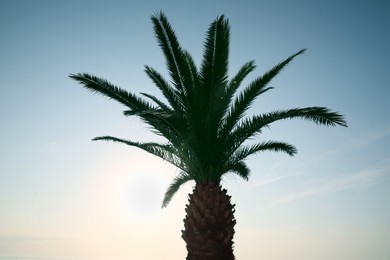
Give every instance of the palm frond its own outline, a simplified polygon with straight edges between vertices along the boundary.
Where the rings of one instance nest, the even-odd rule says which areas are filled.
[[[292,156],[297,153],[297,149],[293,145],[283,142],[271,141],[268,141],[264,142],[248,146],[242,146],[235,151],[232,156],[231,155],[233,161],[239,161],[244,160],[249,156],[262,151],[284,152],[291,156]]]
[[[186,81],[187,86],[186,87],[186,103],[183,107],[185,108],[185,116],[188,120],[190,124],[195,125],[199,117],[199,104],[198,102],[199,98],[197,98],[198,92],[200,86],[199,79],[199,74],[196,66],[194,61],[192,57],[188,52],[184,50],[183,52],[183,56],[187,64],[187,70],[184,70],[185,78],[191,79]]]
[[[161,91],[164,96],[167,100],[172,108],[177,112],[175,113],[179,113],[183,114],[183,100],[181,100],[179,92],[170,86],[170,84],[163,78],[161,74],[152,68],[148,66],[145,66],[145,72],[148,76],[153,82]]]
[[[308,120],[320,125],[333,126],[339,125],[347,128],[347,124],[343,116],[337,112],[332,111],[325,107],[307,107],[305,108],[296,108],[284,110],[280,110],[268,113],[253,117],[253,121],[260,126],[260,124],[267,125],[276,121],[287,119],[291,119],[300,118],[306,120]]]
[[[259,152],[265,151],[284,152],[291,156],[297,153],[296,149],[293,145],[282,142],[272,141],[264,142],[248,146],[240,146],[234,153],[230,153],[224,167],[222,168],[221,175],[222,175],[228,172],[232,172],[247,180],[249,176],[250,170],[244,162],[248,156],[255,154]]]
[[[228,134],[242,117],[247,110],[251,105],[256,98],[263,93],[273,88],[271,87],[266,87],[269,82],[289,63],[297,56],[304,53],[305,49],[303,49],[298,52],[292,55],[274,67],[262,76],[257,78],[246,87],[235,100],[232,105],[230,110],[226,118],[225,123],[222,128],[225,134]]]
[[[192,178],[188,173],[184,172],[182,172],[176,177],[175,177],[173,181],[170,185],[164,196],[164,198],[162,204],[162,208],[166,207],[169,203],[176,192],[178,191],[181,186],[182,185],[189,181],[193,180],[193,176]]]
[[[180,157],[179,158],[175,149],[172,145],[168,144],[160,144],[151,142],[145,143],[131,141],[110,136],[102,136],[91,139],[94,141],[100,140],[117,142],[132,146],[137,147],[149,153],[159,157],[175,166],[184,171],[186,171],[186,167]]]
[[[146,121],[154,127],[157,127],[157,125],[161,125],[160,121],[153,120],[153,122],[157,123],[159,124],[153,124],[151,120],[149,119],[153,118],[157,118],[161,120],[162,121],[167,121],[165,120],[174,116],[174,112],[161,109],[152,109],[144,110],[146,109],[138,110],[134,109],[132,110],[126,110],[122,113],[126,116],[138,116],[140,117]]]
[[[228,135],[222,131],[226,130],[225,131],[229,129],[229,127],[226,127],[226,122],[227,121],[223,122],[224,118],[226,118],[226,114],[228,111],[235,93],[240,86],[242,82],[248,74],[254,70],[256,66],[255,65],[254,61],[249,61],[242,66],[237,73],[230,81],[227,87],[226,88],[225,95],[224,95],[220,97],[221,99],[217,101],[220,105],[221,116],[221,120],[219,123],[219,135],[224,136]]]
[[[222,174],[229,172],[236,174],[242,178],[247,181],[249,179],[250,171],[250,170],[244,161],[233,161],[235,162],[231,162],[227,163],[223,169]]]
[[[185,122],[180,118],[173,112],[169,111],[165,111],[161,109],[138,110],[132,109],[134,110],[126,110],[122,113],[126,116],[137,116],[141,118],[147,125],[151,126],[151,130],[155,132],[155,133],[164,137],[172,143],[175,144],[182,143],[183,138],[186,134],[185,126],[186,126]]]
[[[242,82],[250,72],[252,72],[256,67],[255,62],[253,61],[249,61],[242,66],[234,77],[230,80],[227,90],[227,92],[234,94],[236,91],[240,86]]]
[[[191,55],[187,50],[183,50],[182,55],[183,61],[186,65],[186,69],[183,72],[184,77],[185,81],[185,88],[187,99],[190,102],[194,101],[194,96],[196,91],[199,86],[199,73],[192,56]]]
[[[211,150],[210,147],[215,141],[220,123],[222,120],[226,106],[229,104],[229,100],[225,98],[226,94],[228,64],[229,42],[229,25],[227,20],[223,15],[215,20],[209,27],[204,45],[204,52],[199,74],[199,85],[196,90],[192,107],[190,114],[193,132],[193,136],[196,141],[193,146],[198,148],[199,153],[199,157],[204,157],[202,160],[207,158]]]
[[[153,107],[149,103],[134,95],[110,83],[106,80],[86,73],[79,73],[77,74],[70,74],[69,77],[77,81],[84,87],[93,92],[101,94],[107,97],[115,100],[132,109],[150,109]]]
[[[200,74],[204,88],[209,88],[211,89],[226,85],[227,81],[228,64],[229,54],[230,28],[229,24],[227,19],[222,15],[213,22],[210,26],[206,36],[206,40],[204,44],[204,54],[202,62]]]
[[[232,133],[227,137],[226,142],[231,144],[234,143],[232,146],[234,151],[245,141],[251,138],[260,133],[264,127],[269,127],[270,124],[281,120],[298,118],[310,121],[320,125],[333,126],[340,125],[346,127],[348,126],[343,116],[336,112],[331,111],[327,108],[323,107],[308,107],[304,108],[299,108],[284,110],[276,111],[255,116],[251,118],[245,120],[236,126]]]
[[[160,46],[161,47],[167,62],[168,70],[176,88],[179,91],[181,99],[184,100],[190,88],[194,86],[193,78],[189,75],[188,71],[194,72],[190,62],[189,61],[189,53],[184,51],[181,47],[178,41],[174,31],[171,26],[166,17],[162,12],[161,12],[152,16],[152,21],[154,25],[154,30]]]
[[[150,95],[150,97],[158,102],[160,106],[165,106],[165,109],[156,108],[152,109],[135,109],[122,111],[125,116],[137,116],[148,125],[151,126],[151,130],[155,133],[164,137],[174,145],[182,145],[188,134],[187,124],[185,119],[179,116],[180,114],[173,111],[167,106]]]
[[[141,95],[142,95],[149,98],[150,99],[159,106],[160,109],[164,111],[169,113],[173,113],[172,109],[167,105],[163,102],[158,99],[158,98],[153,95],[152,95],[145,93],[141,93]]]
[[[204,115],[206,128],[210,130],[216,128],[219,124],[223,116],[226,105],[229,100],[225,98],[228,79],[227,74],[228,70],[230,27],[227,19],[222,15],[213,22],[209,27],[204,45],[204,53],[199,76],[201,85],[198,92],[197,101],[201,115]]]

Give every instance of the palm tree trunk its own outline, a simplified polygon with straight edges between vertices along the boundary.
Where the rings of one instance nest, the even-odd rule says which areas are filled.
[[[184,229],[182,232],[182,237],[186,243],[188,254],[186,260],[234,260],[233,247],[234,226],[236,223],[234,216],[234,204],[232,205],[230,201],[231,196],[227,195],[227,191],[218,184],[207,182],[209,183],[196,184],[192,194],[189,195],[189,204],[186,205],[186,216],[184,220]]]

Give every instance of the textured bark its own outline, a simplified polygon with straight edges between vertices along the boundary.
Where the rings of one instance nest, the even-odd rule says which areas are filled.
[[[219,184],[210,183],[196,184],[192,194],[189,195],[189,204],[186,205],[186,216],[184,220],[184,226],[185,228],[182,232],[182,237],[187,245],[187,260],[234,260],[233,245],[234,227],[236,223],[234,216],[234,209],[235,205],[232,205],[230,201],[231,196],[227,195],[227,191],[219,185]]]

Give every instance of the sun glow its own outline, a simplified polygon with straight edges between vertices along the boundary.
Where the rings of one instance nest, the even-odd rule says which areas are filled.
[[[158,158],[148,155],[141,154],[133,157],[125,163],[110,165],[108,169],[99,174],[99,178],[96,178],[91,185],[89,193],[90,197],[89,200],[94,202],[91,211],[95,212],[102,215],[113,214],[117,215],[112,217],[137,219],[141,221],[145,218],[153,216],[161,211],[161,204],[165,190],[168,186],[172,178],[177,171],[175,168]]]

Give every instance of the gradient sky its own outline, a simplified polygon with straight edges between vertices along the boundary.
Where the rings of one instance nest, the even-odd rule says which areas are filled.
[[[100,76],[134,93],[145,92],[160,95],[142,70],[148,64],[167,76],[164,60],[153,33],[150,17],[155,11],[164,10],[184,48],[192,53],[196,62],[200,64],[204,37],[209,24],[220,14],[225,14],[231,22],[231,45],[230,70],[232,74],[246,61],[255,60],[258,67],[247,79],[253,79],[301,48],[309,49],[305,54],[296,58],[271,84],[275,89],[257,100],[249,112],[258,113],[287,108],[319,105],[328,107],[345,115],[350,128],[328,128],[301,121],[280,122],[274,125],[259,138],[287,141],[297,146],[299,154],[292,158],[284,154],[262,153],[247,160],[253,174],[247,182],[233,175],[227,175],[223,182],[236,206],[235,256],[240,260],[266,259],[271,260],[390,260],[390,153],[389,86],[390,6],[387,1],[82,1],[42,1],[0,0],[0,257],[45,256],[109,259],[150,260],[155,259],[185,259],[185,242],[180,238],[187,196],[194,183],[183,186],[166,209],[160,208],[165,189],[178,171],[168,164],[138,149],[110,143],[92,142],[90,138],[107,134],[139,141],[157,140],[138,119],[122,117],[123,106],[98,95],[93,95],[68,78],[69,73],[87,72]]]

